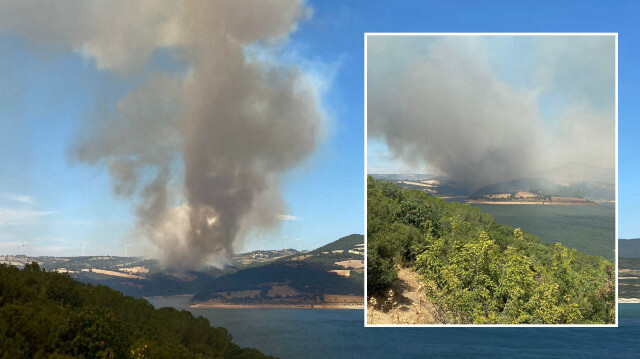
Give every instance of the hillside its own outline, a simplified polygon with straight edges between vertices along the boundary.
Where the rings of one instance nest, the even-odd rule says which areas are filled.
[[[618,272],[618,295],[620,299],[628,299],[638,300],[640,297],[640,239],[620,239],[618,242],[619,253]]]
[[[591,201],[610,201],[615,199],[615,189],[614,185],[601,182],[585,181],[560,183],[540,178],[521,178],[485,186],[477,190],[468,197],[474,199],[482,198],[492,194],[506,194],[529,193],[541,198],[542,200],[554,197],[587,199]]]
[[[19,267],[34,261],[47,270],[67,273],[73,278],[81,282],[107,286],[128,295],[138,298],[153,296],[161,296],[187,294],[192,294],[199,291],[213,279],[225,274],[233,273],[244,268],[255,267],[300,254],[297,250],[291,249],[275,250],[256,251],[234,255],[229,266],[222,268],[208,266],[196,271],[177,271],[161,268],[156,259],[146,259],[135,257],[97,256],[59,257],[33,257],[10,255],[0,256],[0,263],[11,264]]]
[[[589,256],[559,244],[542,244],[537,237],[509,226],[496,223],[492,216],[466,204],[450,203],[418,191],[403,189],[392,183],[377,181],[369,176],[367,201],[368,211],[367,285],[368,292],[380,306],[384,302],[387,291],[397,279],[398,267],[410,267],[420,275],[427,295],[437,310],[439,323],[517,323],[528,324],[573,323],[613,323],[615,318],[615,280],[612,262],[599,257]]]
[[[195,292],[212,279],[234,270],[234,267],[222,269],[211,266],[198,271],[177,272],[161,269],[156,260],[133,257],[99,256],[59,257],[34,257],[5,255],[0,257],[0,263],[11,264],[19,267],[34,261],[46,270],[69,274],[74,279],[84,283],[90,283],[96,285],[105,285],[126,295],[130,295],[139,298],[153,296],[175,295]]]
[[[640,299],[640,258],[628,258],[620,257],[618,265],[619,266],[618,273],[618,295],[619,299],[633,299],[637,300]],[[624,255],[622,251],[620,255]]]
[[[327,244],[312,251],[312,253],[319,253],[329,251],[345,250],[343,251],[355,250],[364,245],[364,236],[360,234],[353,234],[348,236],[341,238],[333,242]]]
[[[266,356],[254,349],[242,349],[232,342],[232,336],[223,328],[213,328],[207,319],[200,317],[196,318],[188,312],[168,308],[156,309],[144,299],[137,300],[103,286],[94,286],[80,283],[63,274],[41,270],[37,263],[31,263],[20,269],[0,263],[0,357],[9,358],[218,358],[261,358]]]
[[[106,286],[137,298],[156,296],[195,294],[194,303],[199,303],[214,298],[229,304],[278,304],[323,305],[341,303],[362,304],[364,287],[364,235],[353,234],[337,240],[315,250],[300,252],[294,249],[257,251],[234,255],[230,265],[221,269],[210,266],[197,271],[177,272],[160,268],[157,261],[131,257],[97,256],[73,257],[46,257],[0,256],[0,262],[20,266],[34,260],[47,270],[66,273],[80,282]]]
[[[193,296],[193,303],[200,303],[212,300],[217,303],[232,304],[253,304],[289,305],[324,304],[331,302],[328,296],[352,296],[353,300],[348,302],[363,303],[362,295],[363,289],[358,282],[335,273],[329,272],[318,266],[300,261],[291,261],[271,264],[256,268],[250,268],[217,278],[208,284],[204,289]]]
[[[275,306],[281,305],[300,306],[325,306],[338,305],[361,306],[363,302],[363,255],[364,235],[349,235],[310,252],[297,253],[263,265],[249,267],[215,278],[194,295],[193,300],[194,304],[215,306],[232,305],[252,305]]]
[[[371,177],[377,180],[392,182],[403,188],[416,190],[440,197],[466,197],[469,195],[469,191],[465,189],[455,181],[445,176],[440,176],[424,174],[372,174]]]

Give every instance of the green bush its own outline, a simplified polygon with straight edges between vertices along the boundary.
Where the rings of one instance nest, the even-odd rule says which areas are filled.
[[[42,271],[36,262],[26,265],[23,271],[0,263],[0,358],[204,358],[244,358],[265,356],[253,349],[243,349],[232,343],[230,334],[224,328],[212,328],[208,320],[202,317],[194,318],[190,312],[166,308],[156,310],[144,299],[137,300],[103,286],[94,286],[73,281],[68,275]]]
[[[602,258],[589,256],[558,244],[544,246],[537,237],[506,225],[495,223],[493,217],[465,204],[448,203],[415,190],[404,190],[390,183],[376,181],[368,177],[367,283],[370,294],[382,294],[396,279],[398,265],[413,266],[427,284],[429,297],[449,316],[446,320],[459,323],[613,323],[615,316],[615,286],[612,263]]]

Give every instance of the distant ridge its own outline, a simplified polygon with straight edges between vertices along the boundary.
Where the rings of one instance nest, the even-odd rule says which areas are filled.
[[[192,301],[195,305],[213,306],[236,305],[289,305],[296,306],[335,305],[347,303],[361,305],[364,301],[363,295],[364,239],[363,234],[352,234],[337,240],[310,252],[305,251],[255,266],[245,267],[234,272],[217,277],[194,293]]]
[[[98,256],[70,257],[29,257],[22,255],[0,255],[0,264],[23,266],[32,261],[49,271],[66,273],[80,282],[106,286],[137,298],[141,297],[196,294],[196,300],[218,299],[222,304],[261,305],[314,305],[354,307],[363,303],[364,261],[364,236],[360,234],[351,234],[312,251],[298,251],[294,249],[254,251],[235,255],[231,264],[223,268],[209,266],[197,271],[182,272],[163,269],[157,261],[134,257]]]
[[[364,236],[361,234],[352,234],[341,238],[333,242],[327,244],[312,251],[312,253],[317,253],[325,251],[342,250],[350,250],[354,248],[358,244],[364,244]]]
[[[518,191],[528,191],[547,195],[584,198],[597,201],[606,200],[615,200],[615,187],[601,182],[588,182],[586,181],[561,184],[550,180],[538,178],[519,178],[482,187],[469,196],[472,198],[494,193],[506,193]]]
[[[441,176],[413,174],[374,174],[370,176],[377,180],[392,182],[403,188],[418,190],[439,197],[447,197],[468,196],[472,199],[477,199],[484,195],[524,191],[544,195],[563,197],[573,197],[582,198],[593,201],[615,201],[615,185],[608,182],[604,176],[598,175],[588,180],[560,180],[564,178],[554,173],[574,173],[585,167],[577,164],[555,168],[547,173],[542,173],[535,177],[523,177],[486,185],[475,190],[471,193],[454,180],[446,176]],[[607,172],[607,169],[601,169],[601,172]],[[575,178],[580,178],[577,174]]]

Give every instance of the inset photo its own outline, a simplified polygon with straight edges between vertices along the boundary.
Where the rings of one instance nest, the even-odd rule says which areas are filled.
[[[365,34],[366,164],[366,325],[617,325],[616,275],[617,261],[617,34]]]

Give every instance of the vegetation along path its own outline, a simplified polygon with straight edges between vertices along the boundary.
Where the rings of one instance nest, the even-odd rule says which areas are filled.
[[[369,324],[441,324],[437,319],[436,311],[432,303],[426,298],[424,289],[418,274],[410,268],[399,268],[397,280],[393,284],[390,291],[386,293],[386,296],[376,296],[368,302],[368,309],[367,320]]]

